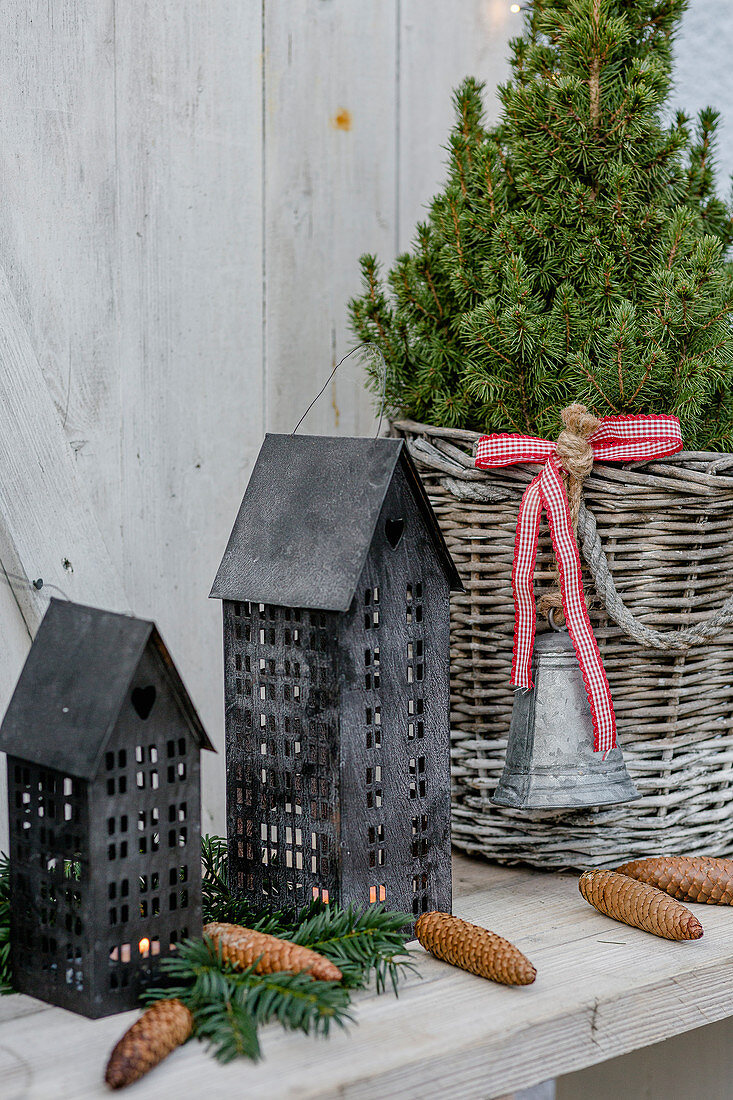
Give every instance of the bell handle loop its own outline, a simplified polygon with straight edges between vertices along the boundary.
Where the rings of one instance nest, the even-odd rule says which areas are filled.
[[[555,614],[557,609],[554,607],[550,607],[547,613],[547,619],[552,630],[558,633],[567,633],[567,625],[558,625],[555,620]]]

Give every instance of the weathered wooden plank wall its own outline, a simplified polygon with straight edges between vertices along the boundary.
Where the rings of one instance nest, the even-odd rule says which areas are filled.
[[[498,116],[497,85],[509,77],[507,40],[521,30],[521,18],[510,12],[508,0],[484,0],[460,4],[460,13],[452,4],[430,3],[430,14],[426,17],[425,0],[400,0],[399,171],[398,247],[401,252],[409,247],[415,224],[425,216],[425,206],[442,180],[445,144],[453,119],[452,91],[466,75],[472,75],[486,83],[485,101],[487,120],[494,121]]]
[[[42,575],[77,598],[131,610],[158,620],[208,727],[221,743],[222,715],[220,608],[205,597],[264,430],[289,431],[336,361],[351,346],[344,303],[358,287],[357,255],[375,249],[387,262],[409,239],[415,218],[440,178],[441,149],[450,121],[449,89],[466,72],[478,69],[491,85],[498,77],[507,34],[518,25],[503,0],[469,0],[460,21],[431,0],[431,17],[413,0],[269,0],[263,3],[92,0],[9,0],[0,17],[0,194],[0,265],[8,277],[3,316],[14,309],[40,374],[20,378],[27,453],[66,446],[69,461],[22,473],[13,441],[0,430],[1,476],[16,508],[0,525],[0,559],[8,573]],[[375,424],[358,363],[349,361],[304,423],[302,431],[366,434]],[[28,645],[29,632],[5,588],[0,597],[3,644],[0,707],[4,707]],[[205,784],[205,826],[223,827],[221,758],[209,763]],[[32,631],[49,595],[15,581],[16,594]],[[0,357],[0,375],[18,370],[8,354]],[[30,514],[14,518],[25,493]]]
[[[359,287],[357,256],[371,248],[391,258],[396,245],[396,145],[398,25],[395,0],[320,0],[292,0],[265,5],[264,138],[265,326],[266,422],[271,430],[290,431],[337,361],[351,345],[346,326],[346,301]],[[337,375],[300,430],[362,435],[374,431],[370,402],[364,397],[359,364],[350,360]]]
[[[121,276],[118,288],[120,461],[114,494],[120,498],[123,577],[135,612],[156,618],[213,738],[221,745],[221,610],[207,596],[247,475],[259,447],[263,427],[262,328],[261,23],[259,6],[239,0],[192,0],[161,5],[160,0],[115,4],[116,66],[116,254]],[[223,757],[204,760],[204,829],[222,809]]]
[[[68,478],[33,469],[28,527],[39,539],[40,570],[32,553],[3,565],[15,573],[21,567],[90,602],[126,606],[159,622],[210,730],[221,731],[220,608],[207,600],[209,584],[264,428],[262,357],[262,21],[260,7],[231,0],[121,4],[112,0],[32,1],[3,8],[0,53],[3,109],[0,121],[0,261],[47,386],[38,407],[51,400],[77,476],[93,504],[97,524],[125,596],[105,599],[98,582],[75,569],[74,584],[61,566],[61,548],[75,562],[58,530],[75,505]],[[10,646],[13,612],[3,601],[4,668],[0,685],[3,707],[28,642],[18,628]],[[221,805],[221,759],[209,764],[205,785],[208,828]],[[0,449],[3,477],[11,476],[18,496],[26,487]],[[34,407],[28,405],[27,426],[33,428]],[[15,368],[5,356],[0,373]],[[45,450],[44,438],[27,441]],[[48,426],[37,416],[38,433]]]
[[[205,598],[264,430],[288,431],[350,344],[344,303],[358,287],[357,255],[375,249],[386,262],[409,244],[415,223],[442,176],[443,147],[451,120],[450,90],[469,71],[487,81],[488,115],[496,116],[495,84],[507,76],[507,39],[521,27],[507,0],[463,0],[459,10],[436,0],[155,0],[6,0],[0,18],[0,508],[0,565],[9,573],[43,577],[76,598],[126,608],[158,620],[214,740],[222,741],[220,608]],[[15,581],[15,603],[5,581],[0,587],[0,710],[5,704],[50,589],[37,593]],[[364,434],[375,422],[357,362],[349,360],[306,420],[303,431]],[[682,38],[677,99],[700,96],[694,60],[711,0],[692,0],[689,42]],[[221,758],[206,763],[204,826],[223,827]],[[721,26],[711,21],[709,38],[720,40]]]

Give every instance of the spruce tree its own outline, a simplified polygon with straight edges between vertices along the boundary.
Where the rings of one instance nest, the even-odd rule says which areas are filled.
[[[387,399],[390,412],[430,423],[553,437],[558,432],[560,408],[581,400],[597,415],[671,412],[680,417],[687,449],[733,449],[733,270],[726,257],[733,238],[732,210],[716,196],[714,151],[718,113],[708,108],[694,124],[682,112],[665,122],[672,85],[672,40],[688,0],[535,0],[525,18],[524,35],[512,42],[512,79],[499,89],[502,111],[498,126],[484,125],[481,83],[468,78],[455,93],[456,123],[449,139],[448,179],[416,231],[412,252],[399,256],[384,282],[375,256],[362,256],[363,292],[349,304],[354,334],[379,345],[388,363]]]

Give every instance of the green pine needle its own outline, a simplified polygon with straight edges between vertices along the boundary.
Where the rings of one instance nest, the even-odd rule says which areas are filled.
[[[378,993],[384,991],[388,978],[397,996],[399,978],[408,970],[414,970],[407,951],[404,930],[407,918],[403,913],[387,911],[382,904],[372,906],[362,913],[351,906],[345,911],[337,907],[326,908],[306,918],[291,938],[297,943],[310,948],[324,955],[337,965],[344,975],[344,982],[351,987],[361,987],[367,985],[373,972]]]
[[[0,854],[0,995],[11,993],[10,945],[10,890],[9,859],[5,854]]]
[[[523,35],[510,43],[512,78],[498,89],[502,116],[495,127],[486,123],[480,82],[468,77],[454,93],[455,123],[447,143],[447,180],[416,229],[413,245],[385,273],[372,253],[361,258],[362,292],[349,303],[351,326],[357,340],[374,342],[387,360],[386,404],[390,414],[428,423],[478,430],[558,437],[560,410],[573,401],[584,402],[596,416],[667,412],[680,417],[686,449],[733,450],[733,207],[718,196],[717,112],[705,108],[695,123],[680,112],[671,122],[673,43],[688,0],[599,0],[591,17],[589,0],[536,0],[526,5]],[[373,362],[367,363],[368,387],[380,394],[380,376]]]
[[[230,889],[228,881],[228,851],[226,838],[206,835],[202,839],[202,901],[203,923],[217,922],[238,924],[270,934],[284,936],[292,932],[299,926],[300,916],[294,911],[288,912],[284,911],[270,912],[256,909],[244,896],[234,894]],[[320,906],[322,902],[312,903]]]
[[[202,839],[202,888],[204,924],[213,921],[234,923],[292,940],[329,958],[343,973],[343,982],[321,982],[303,973],[255,974],[254,967],[238,972],[222,961],[221,954],[208,938],[183,942],[176,954],[160,962],[164,986],[146,991],[144,1002],[177,997],[193,1011],[196,1035],[210,1047],[219,1061],[228,1061],[240,1056],[255,1060],[261,1057],[257,1033],[259,1025],[276,1020],[285,1028],[326,1036],[333,1024],[344,1028],[349,1021],[350,989],[366,987],[373,975],[378,994],[390,984],[396,996],[400,979],[413,968],[406,946],[407,937],[404,930],[410,919],[406,914],[386,911],[383,905],[374,905],[362,912],[314,901],[300,911],[264,912],[229,891],[227,845],[225,838],[206,836]],[[10,882],[8,857],[0,854],[0,993],[12,993],[10,981]]]
[[[238,1057],[244,1057],[257,1062],[261,1055],[256,1023],[246,1003],[246,989],[234,986],[223,996],[201,1004],[195,1014],[195,1031],[198,1036],[214,1054],[217,1060],[223,1063],[229,1062]]]
[[[282,910],[272,913],[259,911],[229,890],[227,870],[227,844],[224,838],[206,836],[202,839],[204,924],[215,921],[239,924],[288,939],[319,952],[335,963],[344,974],[344,984],[351,988],[366,986],[374,974],[377,992],[382,992],[389,981],[396,995],[400,977],[413,968],[405,946],[407,939],[404,930],[410,919],[406,914],[388,911],[380,904],[369,906],[363,913],[352,907],[347,910],[315,900],[298,912]]]
[[[227,842],[225,838],[206,835],[201,840],[202,854],[202,904],[204,923],[219,922],[243,924],[249,927],[255,915],[252,907],[243,899],[234,896],[228,886],[228,863]]]
[[[183,942],[175,955],[160,962],[164,985],[143,995],[146,1003],[162,998],[178,998],[189,1007],[194,1017],[194,1032],[210,1048],[217,1059],[225,1062],[241,1056],[255,1061],[261,1056],[257,1033],[259,1025],[276,1021],[287,1029],[325,1037],[333,1026],[345,1027],[350,1021],[350,989],[364,987],[374,975],[377,992],[383,992],[389,981],[396,995],[400,978],[413,967],[406,947],[407,935],[404,930],[410,919],[405,913],[389,912],[381,905],[371,906],[363,913],[352,907],[346,910],[316,900],[301,910],[270,913],[259,910],[229,890],[227,844],[223,838],[206,836],[202,840],[202,888],[204,924],[213,921],[239,924],[281,937],[319,952],[337,965],[343,974],[342,982],[319,982],[306,973],[256,974],[254,965],[240,972],[223,960],[221,950],[207,937]]]
[[[190,1009],[194,1017],[194,1033],[211,1048],[216,1058],[224,1063],[240,1055],[256,1061],[261,1055],[256,1031],[261,1024],[277,1020],[285,1029],[326,1036],[332,1024],[343,1027],[352,1020],[347,1010],[350,1002],[348,990],[340,983],[314,980],[308,973],[256,974],[254,966],[239,971],[222,959],[221,952],[207,936],[200,940],[188,940],[182,943],[176,956],[163,960],[160,969],[170,983],[161,988],[148,990],[143,996],[147,1004],[163,998],[178,998]]]

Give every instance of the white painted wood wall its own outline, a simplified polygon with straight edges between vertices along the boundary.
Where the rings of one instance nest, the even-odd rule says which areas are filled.
[[[505,74],[506,37],[519,26],[503,0],[465,1],[461,18],[434,0],[406,0],[7,0],[0,15],[0,560],[7,574],[46,581],[41,593],[20,581],[0,585],[0,708],[4,707],[53,584],[74,598],[156,619],[215,742],[223,743],[220,605],[206,597],[264,431],[289,431],[336,361],[352,345],[345,323],[347,297],[358,288],[358,255],[373,248],[387,261],[408,242],[415,220],[440,178],[441,147],[451,121],[450,89],[467,71],[479,72],[492,85]],[[374,428],[358,365],[349,360],[301,430],[366,434]],[[205,828],[223,829],[223,760],[205,761]]]
[[[507,76],[507,41],[522,23],[501,0],[234,0],[5,0],[0,15],[0,562],[7,575],[46,581],[40,593],[23,580],[0,584],[0,710],[4,707],[53,585],[74,598],[156,619],[216,743],[222,742],[220,606],[206,596],[264,431],[288,431],[351,342],[345,323],[347,298],[358,288],[358,255],[373,249],[387,262],[409,243],[416,219],[442,178],[442,150],[452,118],[450,91],[467,72],[486,79],[489,118],[496,116],[495,84]],[[374,422],[358,364],[350,360],[301,429],[314,432],[370,433]],[[731,49],[731,20],[714,22],[714,0],[693,0],[679,98],[701,99],[696,52]],[[223,828],[222,757],[205,762],[205,827]]]

